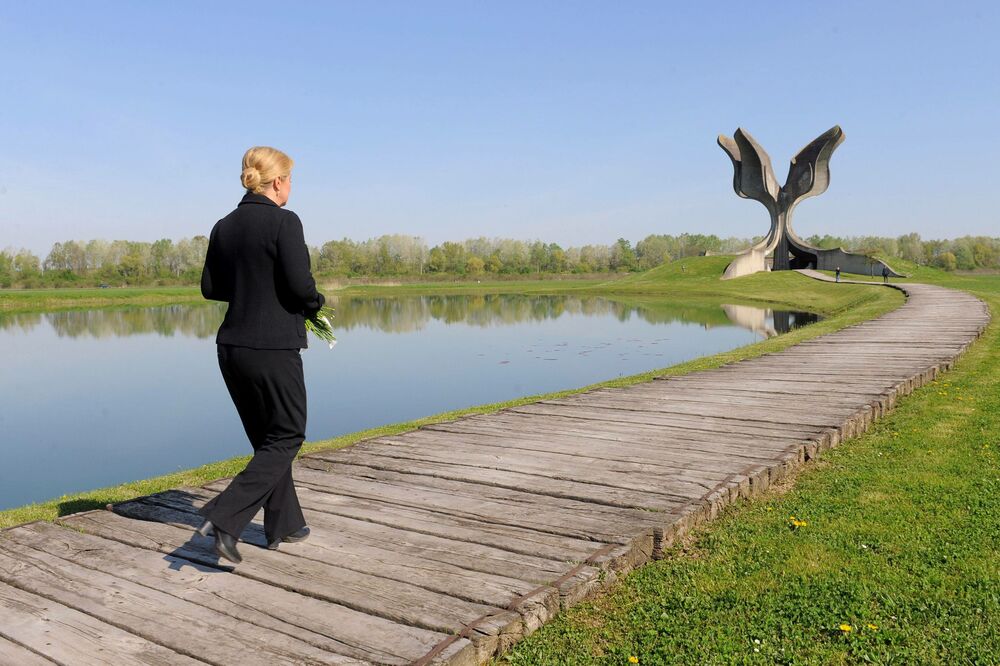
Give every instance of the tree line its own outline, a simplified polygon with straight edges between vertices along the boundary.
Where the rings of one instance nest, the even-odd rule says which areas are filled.
[[[686,233],[678,235],[652,234],[633,244],[623,237],[608,245],[597,244],[563,248],[556,243],[485,237],[445,242],[431,247],[420,237],[396,234],[360,241],[345,238],[309,248],[314,273],[320,278],[347,277],[463,277],[614,273],[646,270],[676,259],[705,254],[734,254],[755,240]],[[56,242],[44,260],[27,250],[0,249],[0,288],[21,287],[191,285],[199,282],[208,240],[204,235],[177,240],[163,239],[152,242],[89,240]],[[890,260],[895,257],[948,270],[1000,269],[1000,238],[969,236],[948,240],[923,240],[916,232],[897,237],[859,236],[855,237],[811,236],[806,241],[821,248],[841,247]]]
[[[947,240],[923,240],[918,233],[911,233],[896,237],[860,236],[849,237],[823,236],[814,235],[807,238],[807,242],[823,249],[838,247],[885,259],[900,258],[921,265],[933,266],[947,271],[987,269],[1000,269],[1000,238],[983,236],[968,236]]]

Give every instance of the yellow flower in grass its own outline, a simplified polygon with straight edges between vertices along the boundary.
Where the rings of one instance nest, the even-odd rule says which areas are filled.
[[[790,525],[793,529],[797,529],[801,527],[804,527],[808,525],[808,521],[798,519],[794,516],[790,516]]]
[[[849,633],[854,630],[853,629],[852,625],[844,623],[843,623],[838,626],[838,628],[845,634]]]
[[[628,661],[629,663],[633,664],[637,664],[640,662],[639,661],[638,657],[634,656],[629,656]]]
[[[877,631],[878,630],[878,626],[872,623],[870,623],[866,624],[867,628],[873,631]]]

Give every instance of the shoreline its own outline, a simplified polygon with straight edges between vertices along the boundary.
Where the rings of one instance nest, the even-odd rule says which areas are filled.
[[[100,288],[96,287],[74,287],[31,289],[0,289],[0,315],[112,307],[148,307],[205,302],[198,285],[185,286],[149,286]],[[372,282],[362,278],[356,281],[318,280],[319,289],[325,293],[352,295],[377,292],[380,296],[387,292],[412,293],[440,293],[452,291],[460,293],[479,290],[487,293],[545,291],[555,285],[555,292],[572,291],[584,288],[591,288],[621,279],[623,275],[610,275],[605,277],[556,275],[548,277],[532,278],[477,280],[441,280],[413,282],[388,279]]]

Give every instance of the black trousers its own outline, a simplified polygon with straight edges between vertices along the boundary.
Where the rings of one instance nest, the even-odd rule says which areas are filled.
[[[265,350],[219,344],[218,356],[221,372],[255,453],[244,470],[235,476],[227,488],[197,511],[221,530],[238,538],[260,508],[264,507],[264,532],[269,543],[296,531],[306,525],[293,483],[291,465],[304,439],[307,413],[306,398],[301,356],[298,349]]]

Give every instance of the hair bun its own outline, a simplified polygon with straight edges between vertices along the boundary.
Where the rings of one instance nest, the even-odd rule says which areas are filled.
[[[257,168],[253,166],[249,166],[243,169],[241,180],[244,187],[249,190],[254,191],[261,185],[261,175]]]
[[[243,157],[242,166],[241,182],[249,192],[260,193],[278,177],[288,177],[294,164],[293,160],[284,153],[274,148],[266,146],[256,146],[247,150]]]

